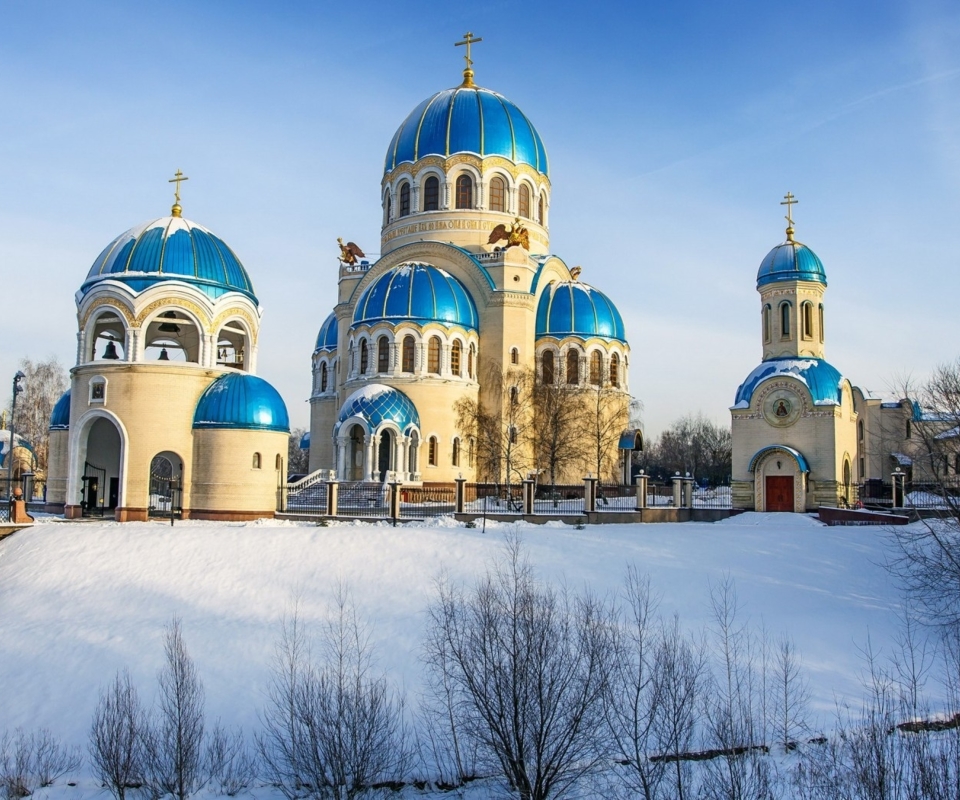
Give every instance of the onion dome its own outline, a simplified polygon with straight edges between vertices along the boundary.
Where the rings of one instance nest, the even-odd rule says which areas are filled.
[[[53,408],[50,421],[49,430],[68,430],[70,422],[71,391],[68,389],[59,399]]]
[[[422,325],[431,322],[474,330],[478,328],[478,313],[472,297],[457,279],[442,269],[428,264],[416,263],[404,263],[380,275],[365,289],[355,307],[353,326],[365,323],[370,324],[382,321],[398,324],[405,321],[412,321]]]
[[[233,251],[217,235],[175,213],[134,227],[115,238],[96,259],[81,287],[81,293],[85,293],[101,280],[120,281],[138,293],[162,281],[174,280],[191,284],[214,299],[230,291],[241,292],[257,303],[249,276]]]
[[[737,391],[734,408],[748,408],[754,393],[758,386],[768,380],[783,377],[789,377],[797,379],[807,387],[816,405],[835,405],[841,403],[841,384],[844,379],[839,371],[826,361],[822,359],[804,357],[798,358],[790,357],[769,359],[757,366],[740,386]]]
[[[584,339],[596,337],[617,340],[626,343],[623,321],[617,308],[601,291],[581,282],[573,280],[551,283],[545,288],[538,303],[536,322],[536,337],[578,337]]]
[[[456,153],[472,153],[481,157],[501,156],[515,163],[527,165],[548,176],[548,160],[541,138],[533,125],[517,106],[500,94],[475,85],[469,84],[441,91],[420,103],[409,115],[393,136],[386,155],[384,172],[388,173],[403,162],[414,162],[428,155],[447,157]]]
[[[384,421],[394,422],[403,434],[411,427],[420,428],[420,420],[416,407],[404,393],[392,387],[375,383],[363,387],[353,392],[345,401],[338,416],[338,425],[353,417],[358,417],[364,420],[371,432],[377,430]]]
[[[757,287],[780,281],[809,281],[827,284],[825,270],[818,256],[809,247],[792,239],[792,232],[788,230],[788,240],[774,247],[763,260],[759,268],[757,278]]]
[[[287,410],[283,401],[276,389],[263,379],[246,373],[229,373],[221,376],[208,386],[197,403],[193,424],[193,429],[245,429],[289,432],[289,420]]]
[[[338,338],[338,326],[335,314],[331,313],[325,320],[321,327],[316,340],[315,351],[322,350],[336,350]]]

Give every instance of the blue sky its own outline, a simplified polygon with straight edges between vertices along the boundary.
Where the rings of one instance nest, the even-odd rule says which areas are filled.
[[[369,254],[378,250],[382,159],[393,132],[421,99],[459,82],[463,50],[452,46],[468,29],[485,40],[473,49],[477,82],[509,96],[537,126],[552,160],[551,248],[619,304],[632,346],[631,389],[643,403],[647,433],[656,433],[682,413],[699,411],[724,424],[738,384],[761,358],[755,271],[766,252],[783,238],[782,195],[794,192],[797,237],[816,251],[827,267],[827,358],[856,384],[881,394],[960,355],[960,259],[955,241],[960,213],[960,5],[948,2],[711,2],[355,3],[168,2],[163,4],[7,2],[0,7],[0,187],[0,273],[6,302],[0,317],[0,380],[6,388],[20,358],[56,356],[72,367],[76,345],[75,292],[97,254],[116,234],[168,211],[173,196],[167,180],[178,167],[191,177],[183,189],[184,215],[226,239],[247,267],[264,310],[258,371],[282,392],[295,425],[306,425],[310,355],[317,330],[336,300],[337,235],[358,242]]]

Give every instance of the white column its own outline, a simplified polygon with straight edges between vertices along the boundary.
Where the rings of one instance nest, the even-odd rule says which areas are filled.
[[[339,437],[336,441],[336,467],[338,480],[347,480],[346,464],[347,440]]]
[[[443,184],[443,189],[441,201],[441,210],[448,210],[452,207],[451,199],[453,195],[453,184],[449,181],[445,181]]]
[[[85,338],[84,332],[82,330],[77,333],[77,347],[76,364],[78,365],[82,364],[84,360]]]
[[[405,480],[406,470],[406,466],[402,460],[405,449],[402,440],[406,438],[398,434],[394,438],[394,450],[393,467],[397,480],[401,481]]]

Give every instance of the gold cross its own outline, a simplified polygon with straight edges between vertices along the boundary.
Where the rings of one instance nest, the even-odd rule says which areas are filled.
[[[186,176],[185,177],[179,168],[175,174],[174,178],[167,181],[171,183],[176,183],[175,194],[175,203],[179,205],[180,199],[180,182],[190,179]]]
[[[455,46],[459,46],[466,45],[466,53],[464,57],[466,64],[466,69],[469,70],[474,62],[470,57],[470,48],[472,43],[476,43],[482,41],[482,38],[474,38],[472,32],[467,32],[464,36],[464,40],[456,43]]]
[[[788,222],[788,226],[793,227],[792,212],[792,205],[800,202],[788,191],[785,196],[785,200],[780,203],[782,205],[786,205],[788,210],[785,218]]]

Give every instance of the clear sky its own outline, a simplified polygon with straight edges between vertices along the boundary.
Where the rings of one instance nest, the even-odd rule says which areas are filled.
[[[794,192],[797,238],[812,247],[825,263],[827,357],[856,384],[883,395],[907,374],[920,381],[934,366],[960,356],[960,261],[956,238],[960,216],[960,5],[946,0],[774,3],[764,0],[736,2],[362,2],[57,2],[0,2],[0,338],[0,394],[6,395],[18,358],[56,356],[72,367],[76,349],[75,293],[97,255],[112,238],[135,224],[169,213],[173,189],[166,181],[179,167],[191,178],[182,189],[184,216],[213,230],[231,246],[247,267],[264,310],[258,372],[281,390],[295,426],[307,425],[311,353],[317,331],[336,300],[337,236],[358,242],[370,256],[379,248],[380,181],[385,150],[395,129],[419,101],[460,81],[462,48],[452,46],[468,29],[485,40],[474,47],[476,81],[513,99],[539,129],[552,163],[551,243],[553,251],[619,304],[632,348],[630,378],[649,436],[683,413],[700,411],[726,425],[737,385],[761,358],[756,268],[768,250],[783,239],[782,195]]]

